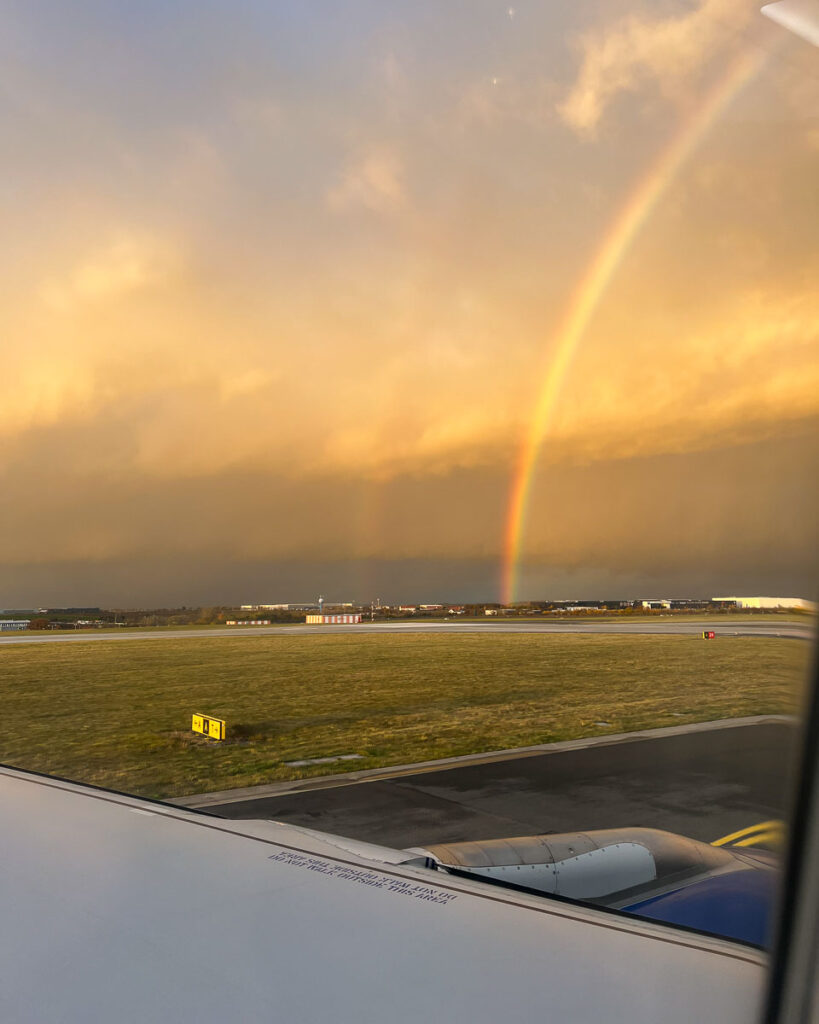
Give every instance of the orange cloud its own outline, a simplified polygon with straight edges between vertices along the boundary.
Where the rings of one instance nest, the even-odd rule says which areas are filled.
[[[383,145],[370,147],[350,162],[336,184],[327,191],[326,198],[328,206],[335,212],[341,212],[360,207],[379,213],[389,212],[401,207],[406,199],[402,162],[396,150]]]
[[[159,284],[166,283],[177,268],[180,258],[168,241],[129,230],[114,232],[113,237],[96,252],[85,256],[62,278],[45,280],[41,288],[41,295],[47,306],[60,311],[68,310],[77,304],[110,300]]]
[[[615,97],[622,93],[635,92],[650,84],[664,93],[678,95],[682,87],[696,77],[718,51],[735,43],[738,34],[748,22],[752,9],[742,0],[701,0],[700,4],[685,14],[662,18],[651,18],[642,13],[631,14],[603,29],[592,29],[581,37],[582,63],[576,80],[565,99],[558,106],[558,111],[565,122],[580,134],[593,135],[601,118]]]

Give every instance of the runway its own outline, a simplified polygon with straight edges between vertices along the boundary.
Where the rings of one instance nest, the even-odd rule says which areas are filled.
[[[420,632],[460,634],[491,633],[643,635],[700,635],[704,629],[714,630],[718,637],[755,637],[811,639],[816,635],[813,620],[772,622],[736,621],[721,623],[712,620],[647,622],[524,621],[456,622],[429,622],[401,620],[350,625],[313,625],[304,624],[262,627],[217,627],[198,630],[171,630],[63,633],[38,635],[9,633],[0,635],[0,645],[8,643],[19,644],[78,643],[137,640],[197,640],[230,637],[357,634],[366,633],[416,633]]]
[[[491,755],[431,771],[416,770],[385,773],[344,785],[340,778],[291,783],[291,791],[270,794],[271,787],[259,787],[258,794],[221,794],[222,804],[206,796],[179,801],[232,819],[268,818],[397,848],[434,843],[495,838],[542,833],[636,826],[662,828],[708,842],[754,823],[785,817],[799,733],[791,720],[774,717],[661,730],[610,740],[557,744],[549,752],[514,754],[495,761]]]

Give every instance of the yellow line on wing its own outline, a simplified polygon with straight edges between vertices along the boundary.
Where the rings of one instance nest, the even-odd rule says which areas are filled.
[[[781,845],[784,834],[782,828],[760,833],[731,844],[736,847],[751,847],[757,845],[766,843],[772,845]]]
[[[778,820],[772,820],[759,823],[745,828],[725,836],[712,842],[711,845],[716,846],[723,846],[732,843],[736,840],[740,840],[760,832],[767,832],[771,830],[777,830],[781,832],[784,827],[782,822]]]

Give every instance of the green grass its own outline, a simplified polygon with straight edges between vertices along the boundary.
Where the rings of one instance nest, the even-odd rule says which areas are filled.
[[[719,638],[710,642],[683,636],[483,634],[292,635],[202,639],[142,640],[40,646],[5,644],[0,647],[0,761],[145,795],[165,797],[339,771],[388,765],[614,732],[736,716],[794,711],[809,645],[791,640]],[[228,742],[216,745],[193,737],[189,716],[196,710],[227,720]],[[288,768],[284,760],[362,753],[360,762],[303,769]]]

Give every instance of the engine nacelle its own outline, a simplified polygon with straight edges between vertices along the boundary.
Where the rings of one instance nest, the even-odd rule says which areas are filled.
[[[656,892],[682,884],[691,879],[722,870],[737,870],[737,854],[661,830],[638,828],[620,829],[509,838],[483,841],[433,845],[408,851],[417,855],[430,857],[441,870],[454,869],[475,877],[516,885],[567,898],[604,903],[611,906],[624,905],[644,891]]]

